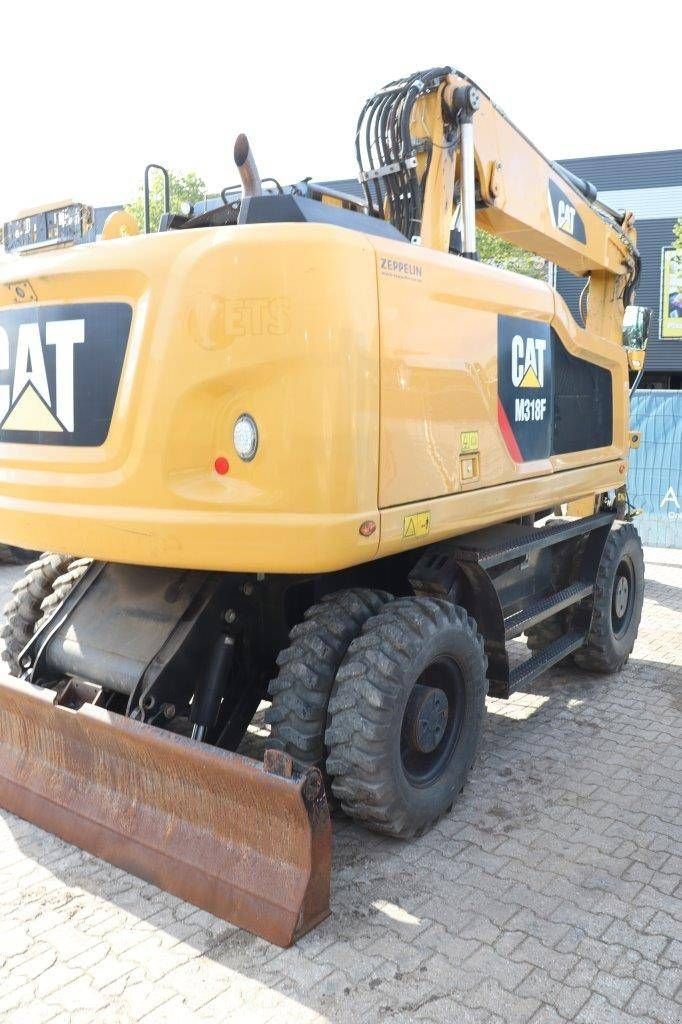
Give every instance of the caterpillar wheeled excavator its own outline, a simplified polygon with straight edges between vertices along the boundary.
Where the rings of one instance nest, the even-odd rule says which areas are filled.
[[[90,228],[91,211],[77,202],[25,213],[3,228],[9,260],[0,267],[0,534],[5,543],[48,552],[26,568],[4,613],[5,670],[0,679],[0,803],[4,808],[277,944],[288,945],[329,913],[331,803],[371,829],[404,839],[420,834],[452,809],[475,759],[487,696],[506,697],[564,658],[593,673],[617,672],[633,650],[644,598],[642,552],[624,487],[630,446],[638,442],[628,425],[628,368],[642,368],[647,313],[631,305],[640,268],[632,217],[602,205],[593,186],[546,159],[466,75],[442,66],[391,83],[368,99],[359,119],[356,144],[364,201],[307,181],[289,187],[262,180],[245,136],[234,147],[241,185],[181,213],[166,210],[156,231],[140,234],[128,214],[114,212],[97,241],[77,246]],[[587,279],[580,325],[552,286],[478,261],[476,226]],[[270,731],[262,761],[237,752],[262,701]],[[528,660],[510,663],[507,642],[526,636]]]

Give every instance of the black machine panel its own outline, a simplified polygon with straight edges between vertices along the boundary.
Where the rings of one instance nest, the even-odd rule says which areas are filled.
[[[498,416],[505,440],[516,462],[548,458],[552,450],[553,398],[554,392],[553,367],[553,333],[548,324],[516,317],[498,316]]]
[[[554,435],[553,454],[561,454],[611,445],[613,436],[613,402],[611,373],[607,370],[572,355],[566,350],[557,337],[554,362],[555,387],[554,406]]]
[[[95,447],[101,445],[107,437],[115,401],[132,318],[132,308],[127,303],[88,303],[66,305],[26,306],[0,311],[0,441],[47,445]]]
[[[557,334],[548,324],[524,318],[498,316],[498,422],[510,454],[518,462],[545,459],[554,455],[608,446],[612,443],[613,404],[611,375],[608,370],[569,354]]]
[[[565,193],[551,178],[548,183],[548,198],[554,224],[560,230],[582,243],[586,243],[586,236],[584,224],[579,214]]]
[[[283,195],[264,195],[250,198],[245,201],[247,205],[244,211],[243,223],[271,223],[312,222],[329,224],[405,242],[406,238],[389,222],[335,205],[291,194]]]

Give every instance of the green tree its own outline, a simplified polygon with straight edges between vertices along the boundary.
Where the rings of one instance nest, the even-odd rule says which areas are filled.
[[[183,175],[170,174],[170,212],[180,212],[180,207],[183,202],[195,203],[206,198],[206,184],[194,171]],[[154,231],[158,229],[159,220],[164,210],[164,184],[163,175],[157,171],[152,171],[150,186],[150,229]],[[144,230],[144,189],[140,187],[137,197],[126,206],[126,210],[134,216],[141,230]]]
[[[481,261],[505,269],[541,280],[546,280],[547,274],[547,264],[545,260],[500,238],[478,228],[476,233],[478,254]]]

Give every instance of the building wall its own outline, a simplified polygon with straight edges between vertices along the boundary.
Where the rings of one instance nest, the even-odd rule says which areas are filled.
[[[633,153],[559,160],[561,164],[579,176],[592,182],[601,191],[628,189],[645,189],[682,185],[682,149],[641,153]]]
[[[663,248],[672,245],[674,224],[682,215],[682,149],[659,152],[602,156],[559,161],[568,169],[596,185],[600,199],[616,209],[631,209],[635,215],[639,249],[642,260],[642,271],[636,295],[637,304],[649,307],[653,312],[650,340],[647,353],[645,382],[655,374],[665,383],[682,384],[682,340],[661,339],[659,322],[661,283],[661,260]],[[557,288],[566,300],[574,316],[578,319],[577,304],[584,281],[558,269],[556,281]]]

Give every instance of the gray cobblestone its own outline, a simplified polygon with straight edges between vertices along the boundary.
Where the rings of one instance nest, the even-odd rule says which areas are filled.
[[[469,1002],[474,1006],[488,1009],[495,1013],[509,1024],[526,1024],[541,1006],[541,1001],[537,998],[525,996],[510,992],[502,987],[495,979],[487,979],[469,994]]]
[[[535,998],[547,1006],[551,1006],[561,1017],[567,1020],[573,1020],[575,1015],[591,996],[591,991],[587,988],[570,986],[554,979],[542,970],[535,970],[521,982],[515,992],[519,995]]]
[[[658,553],[648,565],[648,589],[641,632],[633,657],[618,677],[597,677],[563,665],[508,702],[491,700],[481,752],[465,792],[453,811],[433,832],[408,845],[387,841],[341,819],[336,820],[332,917],[291,950],[281,951],[0,811],[0,1022],[7,1024],[206,1024],[227,1020],[257,1024],[380,1024],[567,1024],[678,1024],[682,1017],[682,672],[682,561],[670,552]]]
[[[514,961],[528,963],[540,968],[550,977],[559,981],[565,978],[578,962],[577,957],[572,954],[562,953],[543,944],[534,937],[529,936],[509,954]]]
[[[593,989],[607,998],[609,1002],[622,1009],[638,988],[638,982],[631,978],[625,978],[607,974],[603,972],[598,972],[592,984]]]
[[[668,999],[660,994],[656,989],[649,985],[642,984],[635,992],[627,1005],[626,1009],[633,1015],[651,1016],[659,1024],[678,1024],[682,1015],[682,1005],[679,1000]]]
[[[487,978],[494,979],[503,987],[509,991],[513,990],[533,970],[530,962],[516,962],[506,957],[501,956],[488,946],[482,946],[467,959],[464,966],[468,970],[472,970]]]
[[[634,1016],[618,1009],[611,1004],[602,995],[594,994],[579,1012],[576,1018],[577,1024],[653,1024],[653,1017],[635,1014]]]

